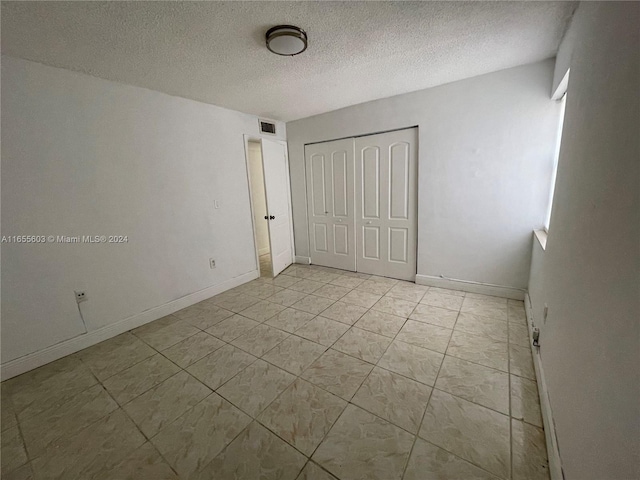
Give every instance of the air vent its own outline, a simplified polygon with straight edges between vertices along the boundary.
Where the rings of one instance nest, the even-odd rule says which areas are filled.
[[[276,127],[275,123],[270,122],[262,120],[259,120],[260,132],[263,133],[274,135],[276,134]]]

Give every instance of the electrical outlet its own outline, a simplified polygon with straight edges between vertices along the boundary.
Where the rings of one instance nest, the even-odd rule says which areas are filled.
[[[215,269],[216,268],[216,264],[215,259],[210,258],[210,267],[211,269]]]
[[[74,290],[76,301],[78,304],[87,300],[87,295],[85,291],[81,290],[76,290],[75,292]]]

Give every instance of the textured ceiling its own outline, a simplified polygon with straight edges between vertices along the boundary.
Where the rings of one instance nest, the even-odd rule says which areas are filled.
[[[81,72],[270,118],[289,121],[363,102],[417,90],[554,56],[567,23],[577,4],[565,2],[322,2],[2,2],[2,53]],[[309,34],[309,50],[296,57],[280,57],[269,52],[264,45],[264,33],[271,26],[284,23],[298,25]]]

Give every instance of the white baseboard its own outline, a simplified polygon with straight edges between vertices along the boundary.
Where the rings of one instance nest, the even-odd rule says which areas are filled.
[[[299,264],[309,265],[311,264],[311,260],[310,257],[300,256],[295,256],[294,263]]]
[[[551,480],[564,480],[559,452],[553,417],[543,369],[539,349],[532,346],[532,353],[538,388],[546,442],[549,465],[549,471]],[[535,323],[531,306],[531,302],[528,292],[524,301],[530,340],[532,337],[532,330]]]
[[[0,377],[2,381],[16,376],[76,352],[163,317],[252,280],[259,277],[258,271],[254,270],[216,285],[204,289],[159,306],[153,308],[106,326],[64,341],[41,350],[10,361],[0,366]]]
[[[417,274],[415,282],[416,284],[443,288],[467,292],[494,296],[518,300],[524,300],[524,291],[516,288],[502,286],[486,285],[481,283],[457,281],[433,276]]]

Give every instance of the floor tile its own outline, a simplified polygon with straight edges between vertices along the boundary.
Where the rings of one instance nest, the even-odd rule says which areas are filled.
[[[353,325],[361,316],[367,312],[366,308],[360,306],[342,302],[343,301],[338,301],[321,313],[321,316],[343,323],[350,325]]]
[[[163,428],[210,394],[211,390],[183,370],[127,404],[123,408],[144,434],[150,439]]]
[[[292,308],[300,310],[317,315],[318,314],[325,310],[333,304],[334,300],[323,297],[313,295],[309,295],[290,306]]]
[[[259,322],[263,322],[273,317],[285,309],[285,306],[271,302],[262,300],[239,313],[243,316]]]
[[[331,346],[336,341],[349,329],[349,325],[319,316],[311,320],[304,326],[296,331],[295,334],[312,341],[327,346]]]
[[[169,463],[184,480],[190,478],[212,460],[251,422],[251,418],[217,394],[213,393],[191,409],[161,430],[151,441]]]
[[[304,468],[296,480],[338,480],[334,476],[324,470],[316,464],[310,461],[309,461]]]
[[[474,335],[459,331],[454,330],[446,353],[449,355],[486,366],[508,372],[508,362],[507,343],[495,341],[485,336]]]
[[[399,282],[399,280],[387,277],[372,275],[369,279],[369,280],[388,285],[391,287]]]
[[[313,455],[313,460],[342,480],[366,479],[371,480],[389,480],[400,479],[415,437],[405,431],[353,405],[349,405],[333,427],[325,439]]]
[[[386,294],[386,296],[408,301],[416,303],[420,302],[427,291],[428,287],[406,282],[399,282],[390,289]]]
[[[11,379],[3,383],[6,392],[10,397],[11,403],[19,421],[49,409],[53,405],[60,404],[72,398],[81,392],[98,383],[95,377],[88,368],[78,357],[68,356],[39,368]]]
[[[464,291],[447,289],[438,287],[430,287],[428,292],[438,293],[457,296],[464,297],[466,293]]]
[[[395,339],[442,353],[445,353],[451,336],[453,331],[449,329],[421,322],[411,320],[407,320]]]
[[[509,440],[509,417],[441,391],[435,389],[431,396],[420,431],[419,436],[505,479],[509,474],[510,451]]]
[[[446,355],[434,387],[465,399],[508,415],[509,411],[509,377],[507,373]]]
[[[495,299],[498,297],[486,297],[470,296],[473,294],[469,294],[465,296],[460,312],[467,313],[490,317],[506,321],[508,320],[507,313],[507,306],[506,299]]]
[[[382,296],[360,290],[353,290],[350,292],[341,299],[342,302],[354,305],[368,309],[372,307]]]
[[[423,480],[427,479],[442,480],[499,480],[495,476],[450,453],[430,443],[418,438],[413,448],[403,480]]]
[[[295,376],[273,365],[262,360],[257,360],[230,380],[217,390],[220,395],[251,416],[255,417],[295,380]]]
[[[268,325],[260,324],[245,334],[232,341],[231,344],[255,356],[260,357],[273,348],[278,344],[287,338],[289,334]]]
[[[145,439],[130,419],[122,410],[119,409],[89,426],[68,439],[58,442],[53,442],[42,455],[32,461],[32,466],[38,480],[61,479],[87,479],[109,470],[120,463],[125,457],[145,443]]]
[[[1,437],[1,469],[2,473],[9,472],[16,469],[27,462],[27,456],[23,440],[17,425],[2,431]]]
[[[11,402],[10,397],[6,387],[6,383],[2,383],[0,387],[1,392],[0,397],[0,410],[1,414],[0,425],[2,431],[17,425],[17,420],[14,409]]]
[[[512,457],[513,467],[512,478],[515,480],[549,480],[549,470],[544,431],[540,428],[512,419]]]
[[[445,293],[438,292],[429,290],[423,297],[419,303],[424,304],[439,308],[442,308],[455,311],[459,311],[462,305],[463,297],[456,295],[452,295]]]
[[[234,297],[224,298],[219,300],[215,302],[216,305],[224,309],[232,311],[236,313],[240,313],[242,311],[259,302],[261,300],[256,297],[244,294],[240,294]]]
[[[352,327],[334,344],[332,348],[341,352],[360,359],[370,363],[376,363],[384,353],[391,342],[390,338],[357,328]]]
[[[30,463],[27,463],[22,466],[12,471],[8,471],[2,470],[2,480],[36,480]]]
[[[375,367],[352,399],[352,403],[391,422],[396,425],[415,434],[418,430],[432,389],[425,385],[381,368]]]
[[[453,329],[458,316],[458,312],[452,310],[446,309],[424,304],[418,304],[409,318],[413,320],[443,327]]]
[[[529,338],[529,331],[527,326],[522,324],[514,323],[509,323],[509,343],[519,345],[525,347],[530,348],[531,342]]]
[[[394,340],[378,363],[378,366],[426,384],[433,386],[436,380],[437,374],[443,359],[444,355],[431,350],[426,349],[402,342]]]
[[[226,344],[224,342],[204,332],[200,332],[162,351],[162,354],[182,368],[185,368]]]
[[[42,454],[48,445],[58,438],[73,435],[97,420],[107,415],[118,408],[118,404],[110,396],[101,385],[95,385],[69,400],[60,406],[53,406],[49,409],[39,414],[22,421],[20,427],[30,458],[34,458]]]
[[[312,314],[291,308],[287,308],[264,323],[266,324],[287,332],[293,333],[308,323],[315,316]]]
[[[342,275],[337,278],[331,281],[330,284],[342,287],[350,290],[355,288],[364,283],[364,279],[359,278],[355,277],[345,276]]]
[[[336,274],[323,271],[317,271],[307,278],[315,281],[325,283],[329,283],[339,278],[341,276]]]
[[[226,310],[213,304],[206,304],[205,306],[197,307],[201,304],[197,304],[172,314],[175,316],[197,328],[204,330],[235,314],[232,311]]]
[[[388,337],[395,337],[407,320],[404,318],[381,312],[374,310],[369,310],[353,325],[359,328]]]
[[[185,322],[174,317],[176,319],[167,324],[158,322],[163,319],[160,319],[138,328],[132,331],[137,337],[158,351],[163,350],[200,331],[199,329]]]
[[[417,304],[417,303],[385,296],[380,299],[372,308],[376,310],[406,318],[412,313]]]
[[[288,289],[286,289],[281,292],[277,293],[269,298],[268,301],[290,307],[295,303],[305,298],[307,294]]]
[[[508,342],[507,322],[501,319],[497,319],[492,317],[486,317],[462,312],[459,315],[455,326],[455,330],[465,332],[471,334],[485,336],[499,342]]]
[[[366,280],[356,287],[357,290],[365,291],[366,292],[383,296],[391,289],[393,285],[391,284],[384,283],[373,280]]]
[[[284,286],[279,286],[274,282],[273,284],[269,284],[263,283],[255,285],[248,289],[247,288],[246,294],[257,297],[263,299],[267,299],[273,295],[284,290]]]
[[[164,460],[159,453],[151,443],[147,442],[127,456],[107,471],[103,471],[91,480],[180,480],[173,470]]]
[[[273,280],[273,284],[279,287],[288,288],[292,285],[301,280],[298,278],[286,275],[280,275]]]
[[[292,335],[263,356],[263,359],[295,375],[299,375],[310,365],[326,351],[327,347],[310,341],[300,337]]]
[[[206,330],[206,332],[226,342],[229,342],[239,337],[258,325],[260,323],[240,315],[235,315],[221,322]]]
[[[329,298],[335,301],[339,300],[352,290],[351,289],[343,286],[328,284],[323,284],[320,288],[314,291],[314,295],[320,296],[324,297]]]
[[[80,351],[77,355],[82,361],[101,382],[115,374],[155,354],[155,350],[130,333],[126,332],[96,345]]]
[[[157,354],[107,379],[103,384],[106,389],[120,405],[124,405],[156,385],[161,383],[168,378],[180,371],[180,368],[162,355]]]
[[[308,279],[304,279],[297,282],[289,287],[292,290],[298,291],[306,294],[310,294],[327,284],[318,282]]]
[[[350,400],[374,366],[360,360],[331,349],[326,352],[305,370],[301,376],[312,383],[341,397],[346,400]]]
[[[231,345],[226,345],[200,360],[187,368],[187,371],[210,388],[215,390],[238,373],[255,361],[255,357]]]
[[[532,359],[532,354],[530,348],[512,344],[509,347],[509,363],[510,373],[533,380],[535,380],[535,372]]]
[[[294,447],[309,456],[316,448],[347,405],[346,401],[299,378],[284,391],[278,398],[274,400],[260,416],[258,420],[268,428]]]
[[[513,375],[511,375],[511,382],[510,386],[511,394],[511,416],[516,419],[521,420],[539,427],[543,427],[539,397],[537,386],[535,381]]]
[[[294,480],[305,465],[306,457],[255,421],[253,422],[220,454],[202,470],[199,476],[194,477],[198,480],[244,480],[249,479],[272,480]]]
[[[520,301],[508,299],[508,318],[510,322],[526,325],[527,323],[526,316],[526,312],[524,306],[524,302]]]

